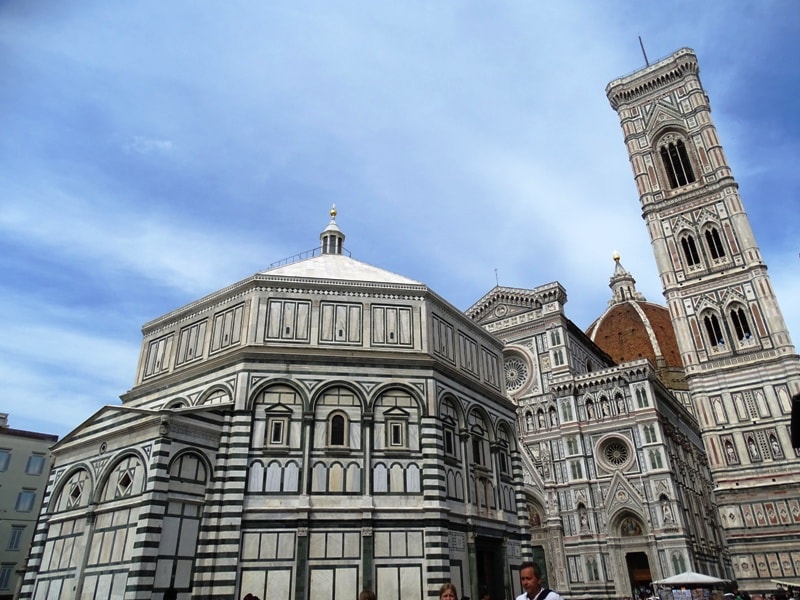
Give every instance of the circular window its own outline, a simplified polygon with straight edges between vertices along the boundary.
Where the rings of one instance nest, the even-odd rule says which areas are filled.
[[[515,357],[511,357],[504,360],[504,366],[507,391],[512,392],[521,389],[527,381],[529,370],[527,364],[519,358]]]
[[[601,443],[599,450],[599,457],[602,463],[609,469],[620,469],[625,467],[631,461],[632,457],[630,446],[624,439],[617,437],[611,437]]]

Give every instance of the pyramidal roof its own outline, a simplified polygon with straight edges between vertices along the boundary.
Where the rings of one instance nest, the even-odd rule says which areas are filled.
[[[343,245],[345,237],[335,221],[337,212],[334,205],[330,211],[331,221],[320,235],[321,246],[316,249],[286,260],[259,273],[258,275],[303,279],[325,280],[410,285],[424,285],[419,282],[403,276],[354,259],[347,255]]]
[[[403,276],[362,262],[342,254],[321,254],[289,264],[268,269],[259,273],[263,275],[296,278],[356,281],[413,285],[422,285],[421,283]]]

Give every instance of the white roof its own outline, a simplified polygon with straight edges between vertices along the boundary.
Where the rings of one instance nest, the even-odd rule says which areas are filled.
[[[340,254],[322,254],[322,255],[266,270],[260,273],[264,275],[294,278],[353,281],[410,285],[424,285],[419,282],[386,270],[381,269]]]
[[[729,580],[714,577],[712,576],[691,571],[687,571],[667,578],[652,582],[653,584],[664,585],[711,585],[726,582]]]

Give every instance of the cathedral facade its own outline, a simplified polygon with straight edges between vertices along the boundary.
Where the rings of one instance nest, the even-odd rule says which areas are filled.
[[[647,302],[635,291],[635,282],[617,260],[612,281],[613,297],[608,310],[590,328],[590,333],[601,333],[606,344],[624,334],[623,351],[639,351],[643,339],[649,350],[639,358],[623,361],[609,355],[565,316],[566,291],[557,282],[533,289],[495,288],[466,312],[470,317],[504,341],[507,390],[518,406],[520,442],[526,481],[534,555],[547,566],[550,585],[578,598],[625,597],[650,587],[652,580],[693,569],[729,579],[730,565],[716,518],[712,480],[700,432],[680,384],[667,368],[659,369],[670,349],[669,329],[655,333],[664,322],[665,308]],[[638,325],[626,316],[628,310],[641,312],[643,319]],[[661,343],[649,343],[660,336]]]
[[[800,579],[800,462],[789,438],[790,397],[800,391],[800,367],[712,121],[694,53],[686,49],[608,85],[606,92],[620,119],[668,307],[646,301],[616,256],[608,307],[585,332],[566,316],[567,291],[557,282],[526,289],[497,286],[463,313],[423,284],[352,259],[333,214],[316,251],[290,259],[145,324],[135,383],[118,404],[100,410],[54,446],[54,464],[19,598],[157,599],[234,598],[250,593],[266,599],[351,599],[362,588],[375,589],[381,599],[436,597],[441,584],[452,580],[466,597],[514,598],[518,592],[518,567],[532,557],[545,567],[548,586],[571,598],[618,598],[648,588],[653,581],[692,569],[738,582],[744,590],[772,589],[771,579]]]

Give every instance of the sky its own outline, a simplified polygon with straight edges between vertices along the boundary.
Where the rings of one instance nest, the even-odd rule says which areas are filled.
[[[800,343],[800,115],[800,2],[789,0],[647,2],[642,0],[476,1],[472,0],[326,1],[0,0],[0,382],[11,427],[64,435],[133,386],[144,323],[264,269],[273,262],[317,246],[333,203],[353,258],[423,282],[463,311],[496,285],[530,288],[558,280],[568,291],[567,315],[584,330],[606,308],[615,249],[649,301],[664,302],[618,120],[605,95],[606,84],[645,66],[639,35],[651,63],[685,46],[696,50],[713,117],[795,344]]]

